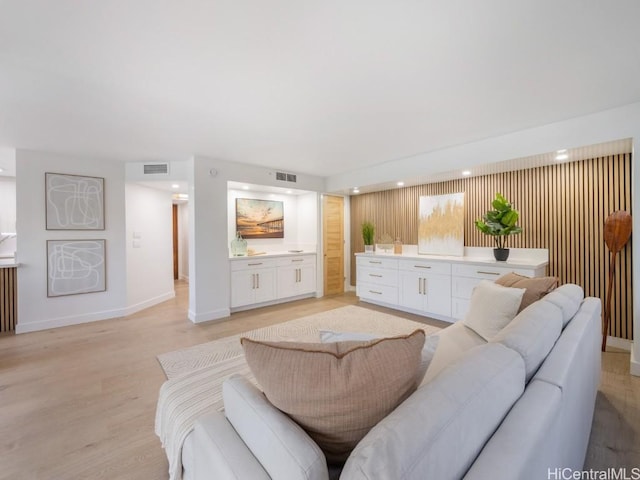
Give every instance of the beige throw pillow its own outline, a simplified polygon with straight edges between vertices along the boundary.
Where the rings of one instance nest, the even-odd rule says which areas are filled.
[[[557,277],[537,277],[531,278],[512,272],[498,278],[495,283],[506,287],[525,288],[526,290],[523,296],[518,313],[531,304],[540,299],[552,291],[558,286],[559,280]]]
[[[353,341],[324,343],[262,342],[245,338],[241,339],[247,362],[269,401],[276,407],[287,414],[306,431],[325,453],[328,463],[334,465],[343,464],[352,450],[371,428],[392,411],[416,389],[417,374],[421,361],[421,353],[425,340],[424,330],[417,330],[410,335],[366,341]]]
[[[469,309],[462,322],[486,340],[489,341],[516,316],[525,290],[524,288],[511,288],[502,286],[488,280],[482,280],[474,289],[471,296]]]

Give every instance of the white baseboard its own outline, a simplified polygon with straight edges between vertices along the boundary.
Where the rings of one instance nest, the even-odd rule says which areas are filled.
[[[188,283],[189,283],[189,276],[188,276],[181,274],[179,276],[179,280],[182,280]]]
[[[129,315],[158,304],[176,297],[175,296],[175,290],[163,294],[147,300],[138,303],[133,305],[127,306],[124,311],[124,315]]]
[[[225,308],[197,314],[190,309],[188,315],[189,320],[196,324],[199,323],[211,321],[224,319],[230,316],[231,313],[229,308]]]
[[[16,334],[26,333],[74,325],[110,319],[125,316],[125,313],[124,309],[116,309],[107,311],[63,317],[32,322],[24,323],[19,322],[16,326]]]
[[[618,338],[618,337],[607,336],[607,340],[606,345],[627,351],[632,351],[632,341],[627,339]]]
[[[635,358],[635,350],[633,347],[633,343],[632,345],[630,357],[630,371],[631,375],[638,376],[640,377],[640,363],[639,359]]]

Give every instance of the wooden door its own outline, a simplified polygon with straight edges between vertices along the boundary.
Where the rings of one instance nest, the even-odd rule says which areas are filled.
[[[178,222],[178,205],[174,204],[172,206],[172,233],[173,255],[173,276],[174,280],[178,280],[179,276],[178,259],[178,233],[179,229]]]
[[[323,195],[323,237],[324,267],[324,295],[329,295],[344,293],[344,198],[335,196]]]

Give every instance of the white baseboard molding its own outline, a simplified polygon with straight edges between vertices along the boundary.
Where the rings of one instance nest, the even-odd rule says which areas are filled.
[[[16,326],[16,334],[20,334],[68,326],[81,324],[110,319],[126,316],[124,309],[116,309],[107,311],[63,317],[24,323],[18,322]]]
[[[287,297],[270,301],[252,304],[242,306],[238,307],[231,307],[230,312],[232,313],[264,307],[283,303],[287,303],[308,298],[318,298],[316,292],[311,293],[303,294],[291,297]]]
[[[133,305],[127,306],[124,311],[126,315],[130,315],[137,312],[153,306],[168,300],[175,298],[175,290],[163,294],[147,300],[138,303]]]
[[[627,339],[618,338],[618,337],[607,336],[607,340],[606,345],[627,351],[631,351],[632,347],[632,341]]]
[[[196,324],[199,323],[225,319],[230,316],[231,313],[229,308],[224,308],[202,313],[196,313],[190,309],[188,312],[188,316],[189,320]]]
[[[636,358],[635,357],[635,350],[633,347],[633,343],[632,345],[630,357],[630,371],[631,375],[638,376],[640,377],[640,359]]]
[[[179,276],[179,280],[182,280],[188,283],[189,283],[189,276],[188,276],[181,274]]]

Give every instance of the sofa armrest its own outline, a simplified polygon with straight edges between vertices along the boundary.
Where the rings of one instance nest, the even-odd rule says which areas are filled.
[[[266,472],[261,465],[241,439],[222,413],[214,412],[201,417],[195,422],[194,434],[194,480],[243,480],[247,479],[258,480],[270,480],[270,476]]]

